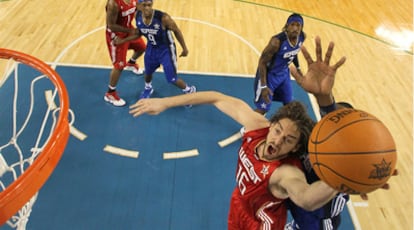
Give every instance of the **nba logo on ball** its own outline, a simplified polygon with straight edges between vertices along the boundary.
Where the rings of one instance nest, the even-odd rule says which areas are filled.
[[[384,124],[374,116],[366,112],[360,110],[347,108],[334,111],[323,117],[316,125],[312,131],[308,146],[309,156],[313,169],[318,176],[330,186],[339,191],[351,194],[369,193],[381,187],[388,181],[395,169],[397,160],[397,156],[395,143],[391,134]]]

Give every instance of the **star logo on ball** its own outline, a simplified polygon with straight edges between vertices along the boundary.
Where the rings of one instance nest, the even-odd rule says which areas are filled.
[[[390,176],[391,172],[391,162],[386,162],[384,158],[381,163],[377,164],[374,164],[375,169],[371,171],[369,178],[372,179],[378,179],[380,180],[386,177]]]

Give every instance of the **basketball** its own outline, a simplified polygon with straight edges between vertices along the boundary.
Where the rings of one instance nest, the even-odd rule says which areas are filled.
[[[387,182],[394,172],[397,160],[396,146],[392,136],[384,124],[374,116],[366,112],[356,109],[344,108],[332,112],[323,117],[316,125],[312,131],[308,145],[309,157],[312,167],[319,178],[336,190],[350,194],[358,194],[371,192],[381,187]]]

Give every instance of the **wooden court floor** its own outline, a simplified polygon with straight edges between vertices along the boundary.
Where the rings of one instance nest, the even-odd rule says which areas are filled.
[[[155,0],[154,7],[167,12],[175,18],[185,37],[190,52],[188,57],[179,59],[179,71],[227,73],[251,76],[255,73],[259,55],[271,36],[279,32],[283,26],[288,15],[292,12],[301,13],[305,18],[304,31],[309,35],[305,45],[313,50],[313,40],[316,35],[320,36],[324,44],[332,40],[336,45],[333,60],[337,60],[342,56],[347,56],[347,63],[338,71],[335,91],[337,100],[351,101],[355,107],[365,110],[375,115],[385,123],[393,135],[398,149],[398,167],[400,175],[390,180],[391,191],[377,191],[371,194],[367,203],[356,196],[352,196],[352,203],[361,229],[413,229],[413,47],[413,2],[408,0],[392,2],[384,0],[357,1],[317,0],[304,1],[270,0],[243,1],[225,0],[202,1],[196,0]],[[0,4],[0,47],[18,50],[35,56],[45,61],[73,64],[110,66],[104,38],[105,14],[104,7],[106,0],[74,1],[65,2],[46,0],[33,0],[29,1],[17,0],[2,0]]]

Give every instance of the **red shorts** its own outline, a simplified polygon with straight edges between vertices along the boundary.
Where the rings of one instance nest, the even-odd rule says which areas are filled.
[[[125,68],[127,51],[129,50],[133,50],[137,52],[144,52],[146,48],[146,44],[143,38],[141,37],[135,40],[121,44],[121,45],[116,46],[112,44],[112,40],[115,36],[122,37],[115,33],[107,31],[106,29],[106,40],[108,49],[113,66],[117,69],[123,70],[124,66]]]

